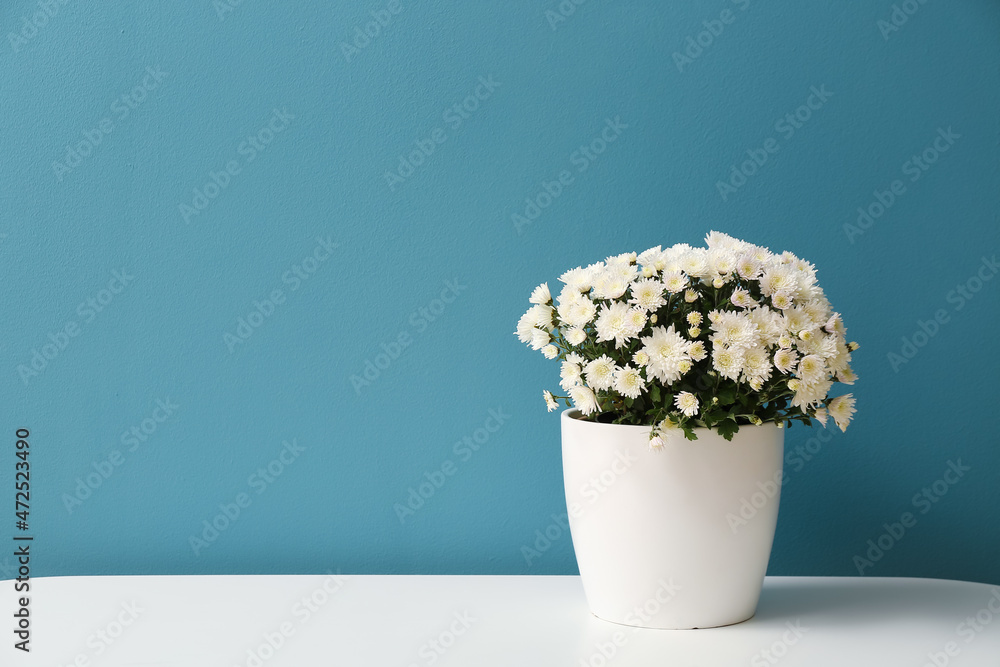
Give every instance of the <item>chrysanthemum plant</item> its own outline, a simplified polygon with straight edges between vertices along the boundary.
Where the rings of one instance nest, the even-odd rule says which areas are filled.
[[[565,395],[542,392],[550,412],[562,401],[579,409],[584,419],[609,423],[651,426],[650,447],[659,448],[671,437],[697,438],[695,427],[706,427],[731,440],[741,426],[775,422],[780,427],[816,419],[825,426],[829,417],[844,431],[855,412],[853,395],[829,396],[835,382],[853,384],[857,377],[850,367],[851,353],[859,345],[846,342],[846,328],[817,283],[815,267],[787,251],[779,254],[718,232],[709,232],[705,249],[684,244],[609,257],[603,262],[569,270],[559,278],[564,285],[554,304],[546,282],[531,292],[531,307],[518,321],[516,336],[549,359],[561,360],[561,386]]]

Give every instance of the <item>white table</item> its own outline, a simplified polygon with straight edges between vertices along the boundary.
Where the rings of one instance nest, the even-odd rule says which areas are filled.
[[[641,630],[602,621],[589,614],[578,576],[350,576],[296,575],[292,576],[141,576],[32,578],[30,655],[12,648],[11,617],[16,605],[12,581],[0,582],[0,605],[4,620],[0,664],[46,666],[306,667],[311,665],[448,666],[488,667],[493,665],[622,667],[640,664],[661,667],[756,665],[865,666],[1000,667],[1000,586],[930,579],[768,577],[756,617],[744,623],[724,628],[686,631]]]

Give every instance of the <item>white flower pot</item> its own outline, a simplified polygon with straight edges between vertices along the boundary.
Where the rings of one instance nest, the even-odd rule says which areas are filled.
[[[658,452],[648,447],[649,427],[606,424],[578,420],[578,410],[564,410],[561,417],[564,478],[571,535],[586,596],[592,613],[603,620],[632,626],[669,629],[709,628],[743,622],[754,615],[765,576],[777,520],[782,471],[784,430],[772,423],[741,427],[731,442],[707,429],[697,429],[698,441],[673,438]]]

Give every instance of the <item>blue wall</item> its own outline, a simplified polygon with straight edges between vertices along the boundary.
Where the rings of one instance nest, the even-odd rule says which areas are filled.
[[[2,207],[4,440],[0,484],[11,497],[15,428],[31,430],[31,521],[37,574],[357,572],[366,573],[574,573],[576,563],[566,534],[535,556],[523,551],[564,512],[557,416],[545,413],[540,390],[558,386],[558,367],[524,348],[511,333],[533,287],[570,267],[658,244],[699,243],[710,228],[808,258],[861,348],[855,355],[859,412],[847,434],[792,428],[786,444],[814,454],[790,457],[771,574],[856,575],[858,557],[907,511],[917,522],[863,573],[1000,581],[1000,457],[996,422],[1000,280],[978,281],[997,272],[1000,6],[990,0],[908,2],[894,15],[893,3],[611,2],[531,2],[237,3],[57,3],[50,17],[32,0],[16,0],[2,9]],[[565,170],[563,190],[528,224],[512,219]],[[411,516],[393,510],[428,478],[442,484]],[[612,141],[600,155],[582,152],[608,125]],[[940,484],[951,463],[970,469]],[[4,534],[16,532],[9,510],[0,521]],[[858,224],[859,206],[877,215]]]

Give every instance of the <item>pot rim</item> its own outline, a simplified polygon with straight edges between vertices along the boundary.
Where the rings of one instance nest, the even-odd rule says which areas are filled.
[[[638,429],[649,430],[654,424],[633,425],[635,424],[612,424],[588,421],[581,419],[582,413],[578,408],[572,407],[562,410],[561,415],[561,421],[568,420],[572,420],[577,423],[584,424],[589,428],[595,428],[604,427],[616,429]],[[770,427],[777,430],[778,426],[777,422],[770,421],[757,425],[748,424],[746,425],[740,425],[740,429],[761,429]],[[694,427],[694,432],[699,433],[710,432],[714,433],[716,429],[705,427]]]

